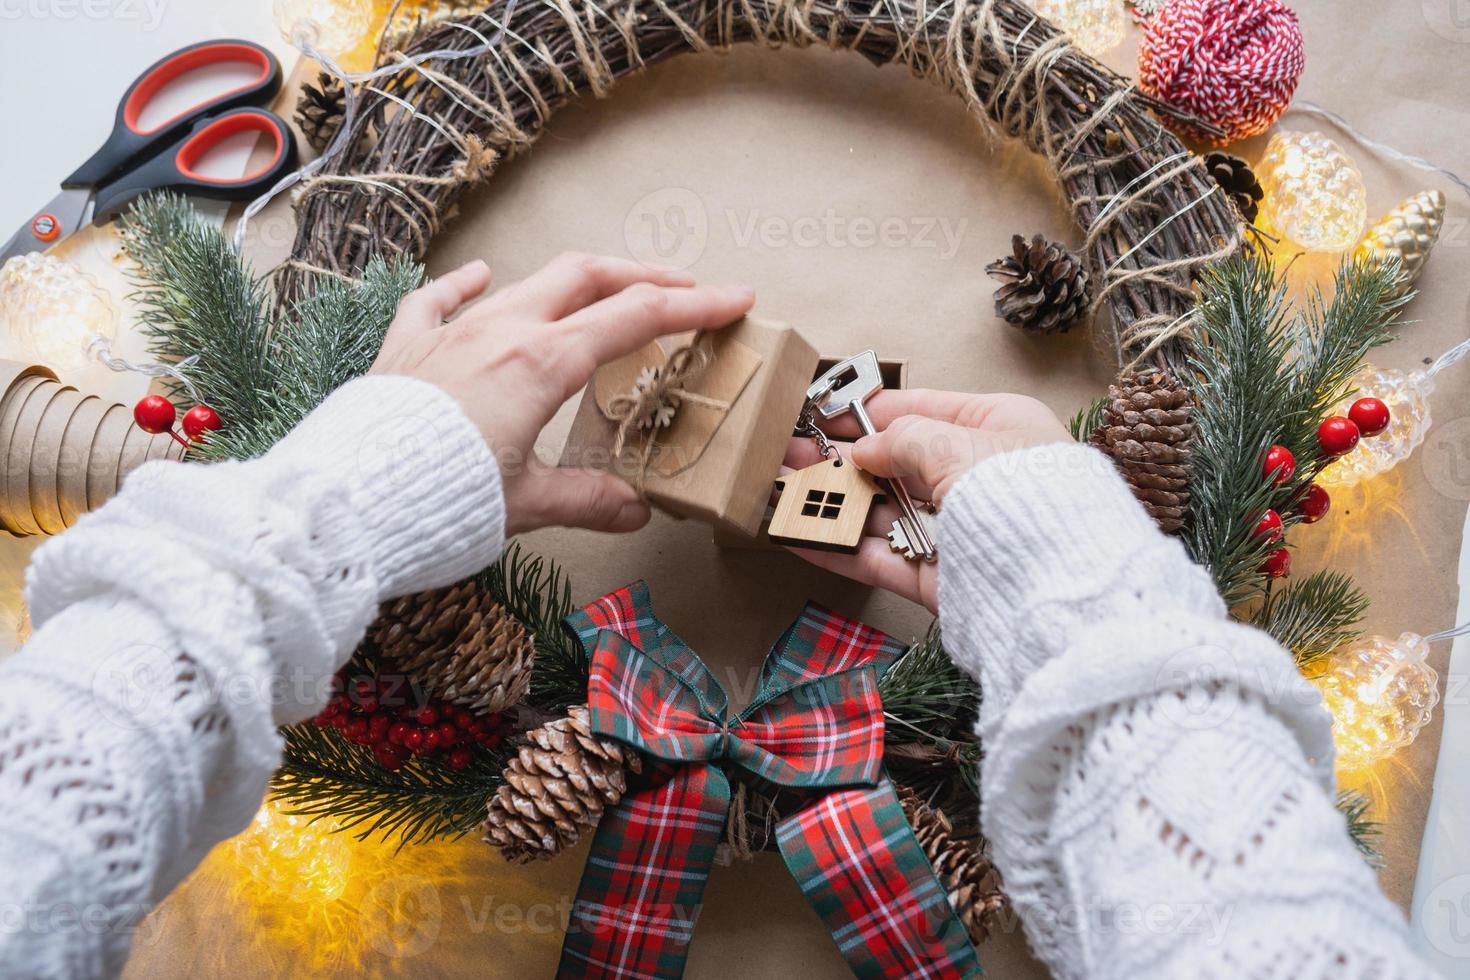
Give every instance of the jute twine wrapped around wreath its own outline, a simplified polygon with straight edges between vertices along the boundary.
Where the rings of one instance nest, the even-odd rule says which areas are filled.
[[[754,42],[769,47],[818,45],[855,51],[877,64],[899,64],[957,94],[998,132],[1021,139],[1048,160],[1080,227],[1096,288],[1091,311],[1107,308],[1120,363],[1162,350],[1187,319],[1194,271],[1232,255],[1244,242],[1239,216],[1197,158],[1160,124],[1156,114],[1211,128],[1139,93],[1129,82],[1072,47],[1063,33],[1018,0],[901,0],[859,5],[840,0],[630,0],[601,3],[571,0],[497,0],[477,15],[428,27],[384,61],[389,64],[436,51],[466,51],[490,44],[488,53],[456,60],[437,57],[364,90],[342,153],[302,184],[297,205],[297,239],[276,283],[283,301],[302,296],[312,272],[355,278],[371,255],[386,251],[422,258],[464,189],[488,177],[503,158],[524,151],[540,134],[553,110],[584,92],[605,97],[617,79],[673,55]]]

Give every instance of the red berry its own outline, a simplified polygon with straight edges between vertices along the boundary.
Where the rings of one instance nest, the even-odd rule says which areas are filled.
[[[155,394],[145,396],[136,403],[133,414],[137,425],[146,432],[153,434],[161,434],[171,431],[176,417],[176,409],[172,402],[164,396]]]
[[[351,719],[345,714],[339,713],[331,717],[332,726],[345,733]]]
[[[1363,437],[1370,437],[1378,435],[1387,429],[1391,420],[1390,410],[1386,404],[1378,398],[1364,397],[1355,401],[1350,408],[1348,418],[1357,425]]]
[[[368,729],[369,738],[374,742],[382,742],[387,739],[390,726],[390,722],[387,716],[377,713],[370,718]]]
[[[1263,470],[1265,477],[1271,481],[1272,485],[1279,486],[1289,481],[1295,473],[1295,462],[1293,454],[1282,445],[1273,445],[1267,451],[1263,459]]]
[[[405,744],[405,739],[410,729],[408,725],[402,722],[398,722],[391,725],[388,731],[388,741],[393,744],[401,746]]]
[[[1334,416],[1323,421],[1318,428],[1317,436],[1322,450],[1326,455],[1335,457],[1344,455],[1356,447],[1360,437],[1359,427],[1351,419],[1340,416]]]
[[[417,721],[421,724],[427,726],[433,725],[437,723],[439,719],[439,712],[431,705],[426,705],[417,711],[415,716]]]
[[[454,719],[455,725],[462,729],[469,729],[475,721],[474,717],[469,711],[462,709],[456,709]]]
[[[347,722],[346,732],[350,738],[361,738],[368,732],[368,719],[358,716],[349,718]]]
[[[438,726],[437,730],[441,747],[447,747],[455,745],[460,739],[460,731],[453,723],[447,722],[443,722]]]
[[[1302,515],[1305,523],[1315,523],[1325,516],[1330,508],[1331,501],[1328,492],[1320,486],[1314,483],[1309,486],[1298,503],[1298,509]]]
[[[461,747],[455,749],[449,753],[447,761],[450,768],[457,770],[463,769],[469,765],[472,759],[472,755],[469,749]]]
[[[427,752],[432,752],[436,750],[440,747],[440,739],[437,731],[433,729],[425,729],[423,736],[423,749]]]
[[[473,720],[466,726],[465,731],[472,736],[478,736],[484,733],[485,729],[482,723],[478,720]]]
[[[202,404],[191,408],[184,414],[181,424],[186,434],[194,441],[202,441],[208,431],[218,430],[222,425],[220,417],[214,409]]]
[[[312,724],[317,727],[330,727],[333,723],[332,716],[324,712],[312,718]]]
[[[425,740],[425,733],[423,729],[411,728],[404,737],[404,744],[411,750],[417,752],[423,749]]]
[[[1289,573],[1291,561],[1291,554],[1286,548],[1280,548],[1271,552],[1260,567],[1261,572],[1271,578],[1281,578]]]
[[[1271,542],[1275,542],[1281,539],[1283,531],[1283,522],[1276,510],[1268,509],[1263,514],[1253,531],[1253,536]]]
[[[378,764],[389,770],[396,770],[403,765],[404,757],[398,750],[388,743],[381,743],[373,747],[374,757]]]
[[[372,678],[366,677],[359,677],[352,685],[354,699],[359,700],[366,698],[375,696],[376,692],[376,685]]]

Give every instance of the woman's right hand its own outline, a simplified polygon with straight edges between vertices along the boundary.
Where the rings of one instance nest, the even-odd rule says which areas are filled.
[[[1034,398],[1010,394],[978,394],[918,389],[879,391],[865,406],[879,432],[848,445],[835,439],[860,435],[854,420],[847,414],[822,425],[844,456],[872,475],[901,480],[917,500],[929,500],[939,507],[954,484],[980,460],[1015,450],[1071,439],[1065,427],[1051,410]],[[890,548],[887,535],[899,511],[890,500],[872,511],[859,552],[851,555],[791,548],[806,560],[860,582],[885,588],[938,612],[938,564],[908,560]],[[789,448],[785,466],[795,470],[818,462],[818,450],[812,439],[796,437]]]

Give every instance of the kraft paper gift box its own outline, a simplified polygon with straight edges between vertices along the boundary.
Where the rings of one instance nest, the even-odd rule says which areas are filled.
[[[788,325],[748,316],[725,329],[664,339],[598,370],[582,397],[561,460],[562,465],[610,470],[640,488],[650,503],[672,514],[693,518],[733,534],[750,537],[758,532],[790,438],[819,360],[816,350]],[[705,347],[707,362],[684,386],[693,398],[681,402],[668,428],[630,429],[614,459],[620,425],[609,414],[614,399],[631,393],[645,373],[662,368],[671,353],[693,341]]]

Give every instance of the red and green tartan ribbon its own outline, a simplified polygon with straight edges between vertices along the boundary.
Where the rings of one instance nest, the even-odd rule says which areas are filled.
[[[881,632],[810,603],[769,652],[752,705],[731,718],[727,694],[696,654],[654,616],[646,585],[640,581],[589,604],[564,621],[590,655],[589,705],[593,729],[660,761],[656,778],[631,790],[601,819],[574,904],[558,977],[680,978],[706,883],[731,802],[728,771],[744,770],[758,782],[790,790],[799,802],[776,826],[776,841],[788,867],[857,977],[961,978],[981,974],[978,956],[911,830],[882,764],[884,729],[878,679],[904,648]]]

